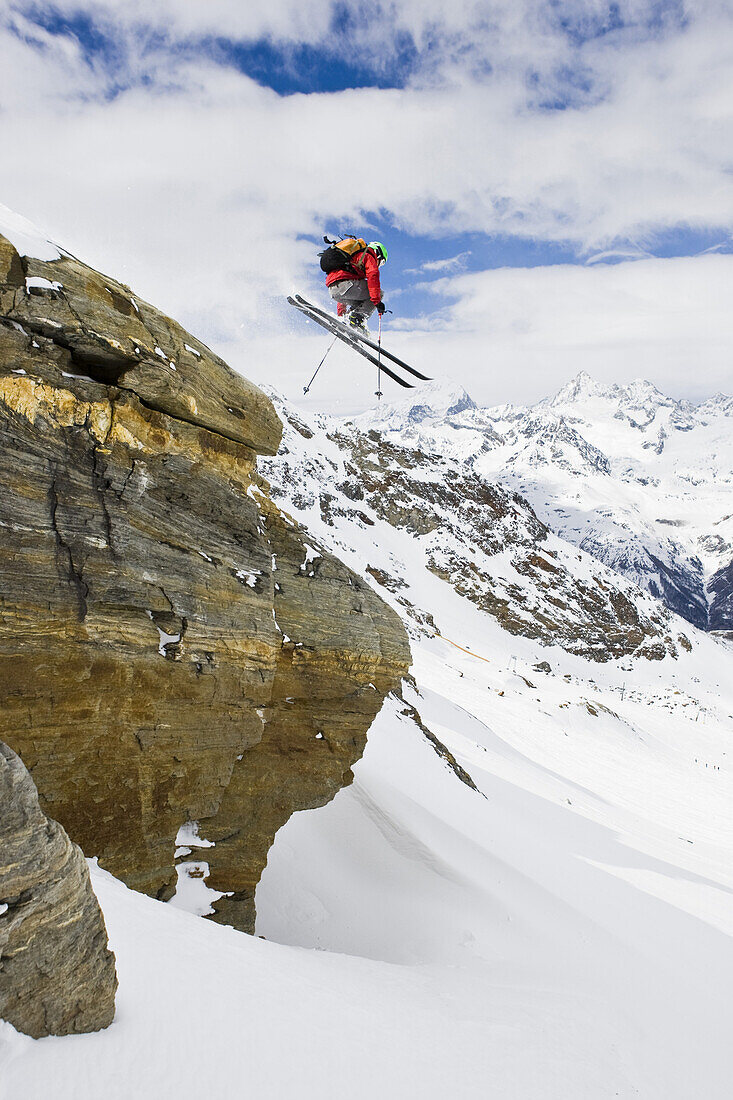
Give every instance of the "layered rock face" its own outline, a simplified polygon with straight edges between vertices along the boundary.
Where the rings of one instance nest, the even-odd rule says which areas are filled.
[[[214,911],[227,923],[243,926],[239,913],[254,919],[254,893],[275,832],[296,810],[316,808],[351,781],[350,767],[363,754],[367,729],[380,709],[386,692],[397,686],[397,676],[406,671],[409,651],[401,622],[356,574],[302,535],[301,530],[275,513],[266,526],[276,567],[274,575],[274,608],[278,629],[281,633],[264,734],[233,774],[216,817],[206,824],[206,836],[217,844],[205,854],[211,869],[209,884],[215,889],[232,893],[213,903]]]
[[[42,814],[34,785],[19,756],[0,742],[0,1017],[34,1038],[99,1030],[112,1023],[117,982],[114,957],[107,947],[106,930],[82,852],[68,837],[62,827]]]
[[[385,694],[397,685],[410,660],[406,638],[398,617],[352,573],[318,547],[273,504],[255,466],[257,453],[274,454],[282,428],[269,400],[181,328],[117,284],[68,256],[50,263],[22,258],[0,237],[0,300],[5,320],[0,324],[0,465],[5,490],[0,501],[0,561],[3,575],[0,677],[5,736],[29,767],[45,807],[91,855],[133,887],[165,899],[175,890],[174,838],[185,821],[199,821],[200,834],[219,843],[207,852],[213,886],[230,894],[218,904],[218,917],[243,929],[253,928],[253,892],[275,832],[294,809],[325,803],[347,781]]]

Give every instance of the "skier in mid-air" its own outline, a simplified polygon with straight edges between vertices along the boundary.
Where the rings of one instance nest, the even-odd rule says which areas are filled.
[[[287,301],[309,320],[331,333],[333,339],[303,392],[307,393],[333,345],[338,339],[378,368],[377,396],[382,397],[380,382],[382,373],[404,388],[413,388],[413,384],[394,371],[393,366],[422,381],[430,381],[428,377],[382,346],[382,316],[386,311],[382,296],[379,268],[387,259],[387,250],[381,242],[370,242],[351,236],[336,240],[323,236],[327,247],[320,255],[320,267],[326,274],[326,284],[332,298],[337,304],[338,320],[332,314],[297,294],[288,296]],[[379,315],[379,330],[375,341],[368,329],[366,321],[376,309]]]
[[[331,296],[337,303],[337,316],[345,318],[350,325],[366,329],[366,322],[375,310],[381,315],[386,309],[382,297],[379,269],[387,260],[387,250],[381,242],[374,241],[367,244],[365,239],[350,237],[339,241],[324,240],[328,247],[321,256],[321,267],[326,273],[326,284]]]

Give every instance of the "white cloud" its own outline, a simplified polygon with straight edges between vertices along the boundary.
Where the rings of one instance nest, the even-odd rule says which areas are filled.
[[[419,83],[404,90],[362,90],[333,95],[280,98],[254,92],[250,80],[208,62],[183,61],[171,48],[173,30],[181,34],[192,21],[203,30],[213,16],[183,4],[163,43],[142,51],[150,85],[137,88],[99,109],[88,98],[105,90],[104,74],[79,64],[69,38],[38,50],[3,36],[4,72],[18,77],[7,81],[3,98],[21,129],[40,121],[41,131],[85,126],[85,117],[104,116],[133,156],[135,135],[166,150],[171,141],[195,142],[207,150],[206,166],[232,194],[247,175],[242,140],[248,134],[256,141],[264,177],[252,185],[254,203],[281,198],[295,211],[349,218],[363,209],[386,208],[400,225],[418,232],[472,230],[572,241],[580,247],[601,248],[632,236],[642,244],[657,230],[680,224],[729,226],[733,220],[733,196],[728,173],[733,151],[732,108],[727,84],[733,60],[733,17],[700,18],[685,30],[659,38],[616,38],[585,44],[583,58],[606,97],[580,109],[537,111],[528,106],[537,93],[527,87],[527,72],[572,63],[566,38],[555,31],[544,50],[538,43],[541,5],[529,3],[513,24],[504,5],[458,4],[454,36],[460,43],[481,12],[493,15],[506,51],[491,74],[473,80],[471,63],[450,84],[426,87]],[[325,166],[323,135],[352,129],[358,119],[375,158],[375,171],[353,173],[347,190]],[[427,34],[431,8],[422,11],[423,24],[408,4],[398,21],[419,39]],[[274,5],[271,25],[288,25],[288,4]],[[320,15],[309,26],[322,28],[327,4],[311,5]],[[140,7],[120,8],[123,19],[139,18]],[[69,101],[75,90],[82,99],[73,113]],[[239,16],[231,15],[230,34],[240,25]],[[449,49],[435,51],[446,64]]]
[[[266,3],[241,3],[235,0],[164,0],[151,4],[144,0],[126,0],[123,5],[116,0],[55,0],[50,11],[74,20],[81,12],[103,28],[114,28],[115,32],[129,35],[130,40],[140,41],[148,32],[163,33],[170,43],[192,36],[219,35],[224,30],[229,36],[243,39],[269,37],[314,42],[328,35],[333,5],[322,0],[270,0]],[[33,4],[17,0],[8,7],[11,13],[37,11]]]
[[[707,255],[674,259],[650,259],[593,267],[566,265],[528,269],[502,269],[435,282],[430,286],[453,301],[438,312],[442,328],[406,337],[413,355],[437,375],[447,371],[481,403],[534,401],[556,389],[583,368],[601,381],[624,383],[643,376],[674,396],[699,400],[717,390],[732,392],[731,349],[733,345],[733,256]]]
[[[645,249],[629,247],[630,248],[623,248],[609,249],[587,256],[585,260],[586,265],[590,265],[602,263],[606,263],[610,261],[617,262],[621,260],[632,260],[652,257],[651,253]]]
[[[415,269],[410,269],[405,272],[406,275],[431,274],[451,274],[460,272],[465,270],[468,258],[473,254],[468,250],[448,258],[425,262]]]

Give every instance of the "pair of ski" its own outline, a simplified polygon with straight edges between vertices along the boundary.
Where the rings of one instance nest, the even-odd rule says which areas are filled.
[[[309,302],[300,295],[288,296],[288,302],[310,319],[344,342],[404,388],[415,388],[412,384],[402,378],[381,360],[386,359],[411,375],[426,382],[430,379],[376,343],[361,328],[343,323],[330,314]],[[377,352],[380,358],[374,357],[367,348]]]

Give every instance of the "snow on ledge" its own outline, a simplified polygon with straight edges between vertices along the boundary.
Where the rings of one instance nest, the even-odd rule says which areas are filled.
[[[210,873],[209,864],[204,861],[191,861],[178,864],[176,869],[178,876],[175,895],[168,902],[171,906],[184,910],[197,916],[206,916],[214,913],[213,902],[225,896],[231,896],[231,892],[216,891],[206,885],[206,879]]]
[[[22,256],[28,256],[47,261],[59,259],[62,253],[59,247],[48,240],[44,234],[28,220],[14,212],[0,202],[0,231],[10,242]]]
[[[27,293],[33,288],[57,290],[63,289],[63,284],[56,281],[52,281],[42,277],[37,276],[35,277],[26,277],[25,282]]]
[[[189,854],[191,847],[203,848],[214,847],[215,842],[199,837],[199,821],[188,821],[179,828],[175,842],[177,849],[182,846],[186,847],[185,853],[181,852],[180,854]],[[176,857],[180,853],[176,851]]]

